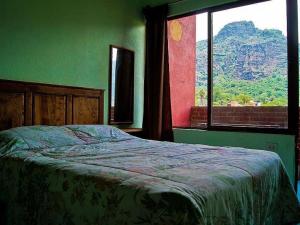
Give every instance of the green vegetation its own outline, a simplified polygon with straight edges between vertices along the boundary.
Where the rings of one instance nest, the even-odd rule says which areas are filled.
[[[230,77],[222,75],[217,75],[214,80],[213,91],[213,104],[218,106],[225,105],[233,101],[237,102],[241,105],[246,105],[252,102],[259,103],[263,106],[287,106],[287,80],[285,76],[279,75],[274,75],[255,80],[241,80],[231,79]],[[196,105],[206,105],[205,99],[207,95],[207,90],[206,83],[196,87]]]

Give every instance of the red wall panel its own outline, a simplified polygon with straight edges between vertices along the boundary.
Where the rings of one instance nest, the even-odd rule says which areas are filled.
[[[190,117],[191,107],[195,105],[195,76],[196,42],[196,16],[190,16],[174,20],[168,22],[168,34],[169,54],[170,76],[171,99],[172,109],[172,114],[173,126],[182,127],[190,126]]]

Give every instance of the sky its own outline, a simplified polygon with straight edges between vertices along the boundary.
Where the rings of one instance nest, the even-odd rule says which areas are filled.
[[[230,9],[213,13],[213,30],[215,35],[227,24],[233,22],[245,20],[248,21],[253,21],[256,27],[260,29],[278,29],[282,31],[285,36],[287,32],[286,17],[286,0],[274,0],[266,2]],[[197,15],[196,41],[207,39],[207,13]],[[298,9],[298,13],[300,13],[299,8]]]

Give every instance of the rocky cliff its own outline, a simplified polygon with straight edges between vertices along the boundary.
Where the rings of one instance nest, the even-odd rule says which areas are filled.
[[[225,25],[213,39],[213,60],[214,76],[224,75],[224,76],[236,79],[245,80],[255,80],[274,75],[278,75],[287,76],[287,42],[286,38],[281,31],[273,29],[262,30],[255,27],[254,23],[250,21],[240,21]],[[207,41],[205,40],[197,42],[196,55],[198,81],[198,85],[206,79],[207,63]]]

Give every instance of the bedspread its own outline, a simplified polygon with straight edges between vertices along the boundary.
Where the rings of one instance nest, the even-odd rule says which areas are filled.
[[[39,126],[37,127],[23,127],[0,132],[0,203],[4,204],[7,224],[42,225],[181,225],[277,225],[300,222],[300,206],[282,163],[277,154],[271,152],[238,148],[220,147],[163,142],[140,139],[108,126],[73,126],[55,127]]]

